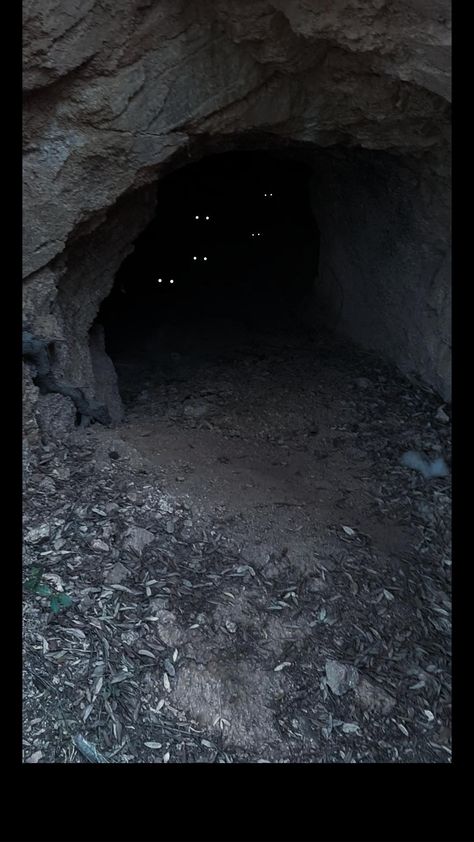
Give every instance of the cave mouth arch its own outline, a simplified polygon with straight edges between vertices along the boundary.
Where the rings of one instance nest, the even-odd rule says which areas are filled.
[[[106,350],[120,375],[130,356],[135,356],[139,347],[148,349],[148,354],[158,354],[167,327],[183,328],[187,325],[209,345],[209,332],[239,328],[248,334],[266,328],[303,326],[307,304],[314,296],[318,277],[319,231],[312,208],[310,186],[312,171],[308,164],[288,154],[270,150],[235,150],[205,155],[199,160],[171,170],[158,182],[156,213],[135,241],[133,250],[125,259],[116,274],[111,292],[102,303],[96,322],[104,329]],[[176,338],[175,351],[181,348]]]
[[[55,347],[55,372],[58,377],[80,386],[88,396],[106,405],[114,422],[124,418],[117,378],[117,346],[124,338],[134,345],[133,330],[141,341],[147,320],[159,312],[154,303],[145,307],[139,294],[133,307],[124,304],[125,295],[119,296],[117,279],[125,274],[137,258],[139,241],[147,238],[149,224],[159,226],[160,207],[165,207],[166,184],[186,182],[192,167],[199,168],[225,154],[264,156],[280,169],[290,165],[304,172],[314,236],[309,250],[316,249],[307,291],[299,300],[299,316],[316,333],[322,329],[350,339],[363,348],[377,352],[404,373],[411,374],[450,401],[450,229],[449,168],[440,150],[419,151],[366,149],[356,146],[333,145],[326,147],[248,132],[217,136],[199,136],[155,166],[101,214],[86,220],[74,231],[56,265],[51,312],[59,341]],[[230,283],[222,297],[209,287],[206,304],[216,307],[221,300],[237,302],[238,295],[230,296]],[[186,298],[191,321],[195,321],[204,298],[195,301],[189,296],[180,296],[180,320]],[[260,286],[261,311],[269,310],[270,295]],[[161,237],[181,252],[181,241],[174,234]],[[36,322],[34,296],[24,311]],[[295,312],[298,302],[292,301],[281,310]],[[255,308],[259,297],[255,295],[252,304]],[[167,295],[161,295],[162,308]]]

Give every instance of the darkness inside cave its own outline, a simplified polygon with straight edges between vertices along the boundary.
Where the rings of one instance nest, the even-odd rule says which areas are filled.
[[[261,327],[294,323],[299,308],[316,283],[319,252],[319,232],[311,209],[309,188],[311,171],[306,164],[267,152],[227,152],[213,155],[173,171],[159,182],[155,217],[137,239],[133,251],[125,260],[117,273],[111,293],[103,303],[97,320],[104,326],[106,348],[115,364],[134,353],[139,343],[155,341],[159,353],[160,332],[165,325],[176,325],[182,330],[187,323],[207,334],[227,319],[257,333]]]

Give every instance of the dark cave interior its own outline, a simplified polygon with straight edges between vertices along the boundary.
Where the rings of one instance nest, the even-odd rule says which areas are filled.
[[[259,324],[287,318],[314,286],[317,275],[319,248],[319,232],[311,209],[309,188],[311,169],[303,163],[268,152],[226,152],[213,155],[174,171],[162,178],[158,186],[156,216],[136,240],[135,246],[118,271],[112,292],[102,304],[98,320],[104,327],[107,350],[113,359],[131,349],[137,337],[150,336],[165,324],[181,324],[191,319],[194,326],[201,320],[230,318],[257,329]]]

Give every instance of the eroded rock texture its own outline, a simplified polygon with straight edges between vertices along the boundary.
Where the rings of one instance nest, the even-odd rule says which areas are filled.
[[[164,0],[24,0],[24,141],[24,264],[25,318],[36,333],[57,339],[53,363],[58,374],[76,382],[88,396],[106,399],[115,418],[120,418],[120,402],[100,337],[89,335],[101,301],[109,294],[116,270],[155,211],[155,184],[165,172],[215,150],[274,147],[310,162],[314,170],[314,207],[321,233],[320,286],[315,291],[315,308],[360,342],[383,352],[406,371],[414,371],[448,398],[450,389],[449,278],[450,21],[448,0],[224,0],[195,2]]]

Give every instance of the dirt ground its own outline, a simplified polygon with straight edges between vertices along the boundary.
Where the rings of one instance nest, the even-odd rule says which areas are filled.
[[[153,341],[145,338],[115,360],[127,412],[125,422],[113,430],[97,426],[75,431],[66,443],[49,439],[31,451],[25,470],[24,535],[24,756],[26,762],[192,763],[196,762],[445,763],[451,760],[450,629],[450,476],[429,479],[399,462],[408,449],[450,463],[450,412],[436,395],[407,379],[372,355],[328,336],[313,335],[285,324],[254,327],[217,317],[206,322],[163,325]],[[60,593],[71,599],[58,608],[53,602]]]

